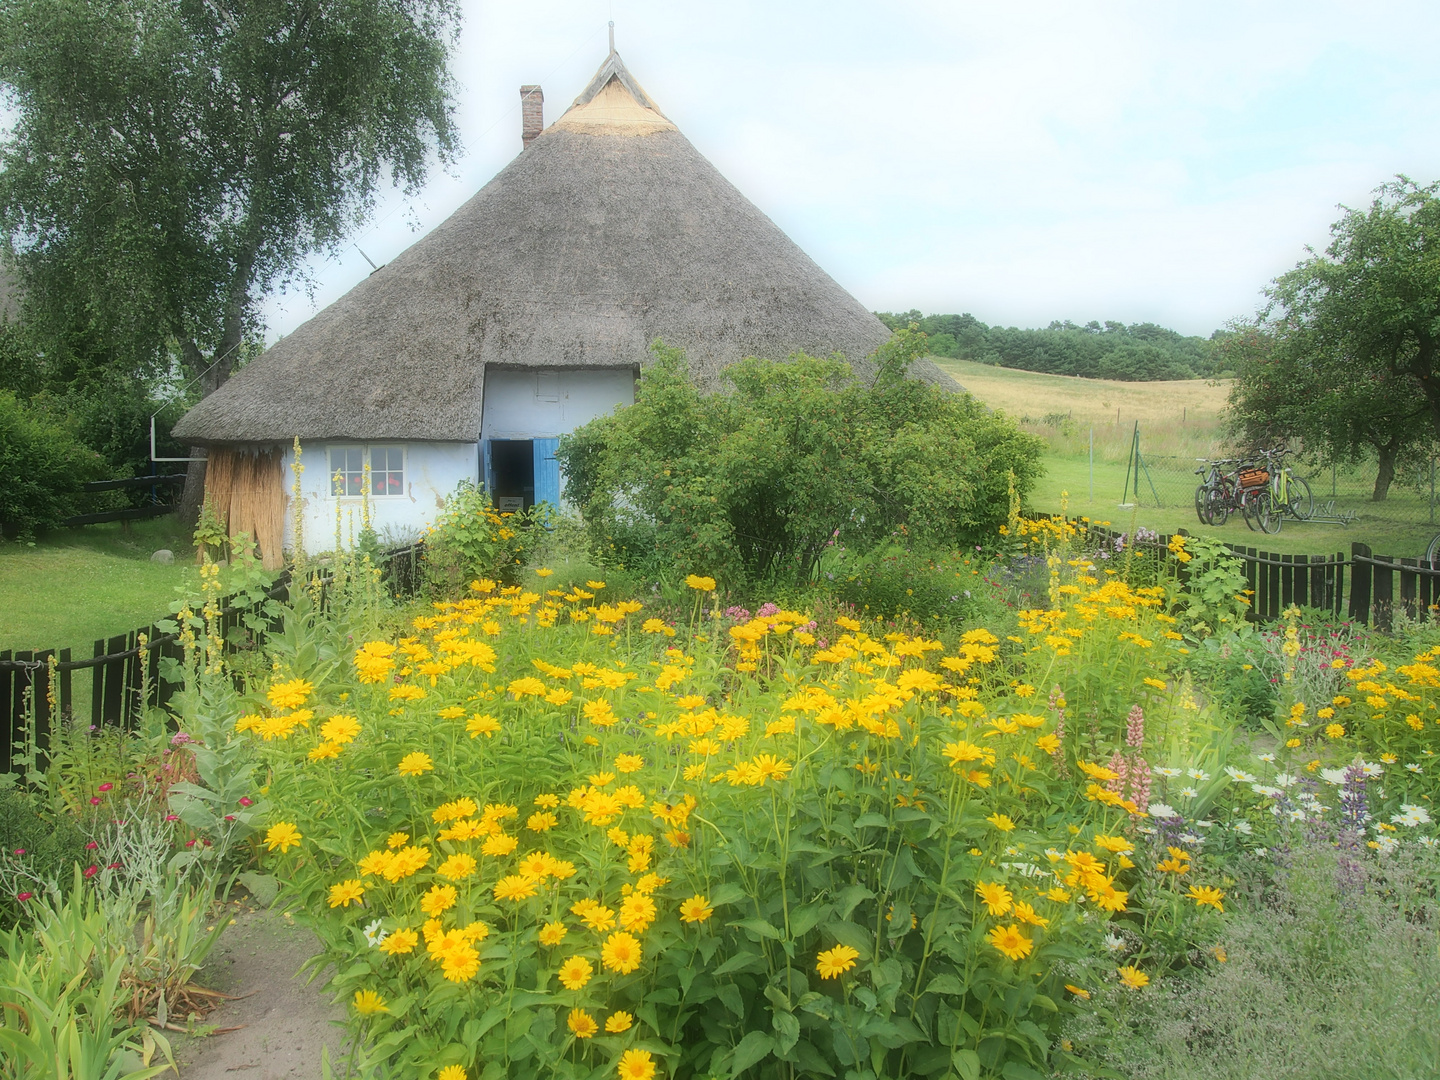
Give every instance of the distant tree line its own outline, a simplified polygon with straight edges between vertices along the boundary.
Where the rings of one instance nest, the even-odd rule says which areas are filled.
[[[967,313],[922,315],[917,309],[901,313],[877,312],[877,316],[893,331],[915,324],[928,335],[931,355],[1046,373],[1129,381],[1173,380],[1212,377],[1223,374],[1211,340],[1196,336],[1187,336],[1152,323],[1129,324],[1092,321],[1084,325],[1058,320],[1041,329],[989,326]]]

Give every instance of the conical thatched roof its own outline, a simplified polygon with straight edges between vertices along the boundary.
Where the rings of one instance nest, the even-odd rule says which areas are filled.
[[[613,52],[576,103],[447,221],[271,348],[183,417],[174,434],[194,442],[271,442],[293,437],[473,441],[479,437],[485,365],[629,367],[645,363],[655,338],[685,349],[699,384],[718,388],[722,368],[751,354],[780,359],[798,350],[820,355],[841,352],[857,367],[889,336],[885,327],[811,260],[714,168],[658,109]],[[954,387],[954,382],[926,361],[915,374]]]

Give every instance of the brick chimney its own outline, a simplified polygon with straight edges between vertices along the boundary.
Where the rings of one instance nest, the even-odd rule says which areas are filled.
[[[524,85],[519,88],[522,101],[522,136],[523,148],[527,148],[543,132],[543,93],[540,85]]]

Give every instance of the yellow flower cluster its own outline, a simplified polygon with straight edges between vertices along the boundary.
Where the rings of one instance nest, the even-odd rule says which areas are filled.
[[[352,655],[354,698],[332,713],[320,702],[318,732],[257,743],[283,797],[265,842],[271,852],[324,869],[325,918],[382,923],[383,984],[482,993],[504,984],[517,941],[540,959],[535,993],[553,995],[569,1037],[584,1042],[606,1034],[651,1038],[614,990],[660,961],[666,942],[724,932],[714,880],[718,836],[738,822],[784,817],[789,799],[820,788],[820,770],[880,789],[898,814],[969,801],[991,853],[971,871],[989,955],[1033,968],[1037,944],[1087,916],[1127,910],[1131,844],[1117,832],[1145,809],[1114,791],[1115,770],[1068,759],[1057,721],[1066,704],[1037,673],[1023,679],[1002,675],[1001,657],[1065,656],[1100,637],[1137,655],[1161,638],[1163,592],[1098,577],[1080,565],[1063,608],[1023,612],[1015,649],[987,629],[970,630],[949,650],[923,634],[874,628],[840,615],[822,645],[802,611],[779,611],[732,626],[697,618],[686,637],[633,602],[595,602],[603,582],[545,593],[478,580],[463,600],[437,604],[395,642],[365,641]],[[1052,823],[1044,789],[1070,791],[1094,851],[1070,838],[1027,874],[1010,871]],[[817,952],[813,971],[818,980],[865,979],[869,958],[842,942]],[[293,680],[272,687],[271,704],[293,717],[316,691]],[[633,1046],[619,1059],[620,1076],[653,1076],[654,1060]],[[1151,656],[1143,668],[1156,691],[1168,686]],[[714,581],[692,575],[696,594],[714,591]],[[365,1006],[384,1024],[379,994]],[[922,934],[924,920],[897,914]],[[1210,904],[1214,890],[1190,897]]]

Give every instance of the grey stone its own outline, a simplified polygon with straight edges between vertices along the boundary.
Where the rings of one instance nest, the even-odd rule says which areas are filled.
[[[151,554],[150,561],[155,563],[168,565],[174,563],[174,553],[169,549],[160,549]]]

